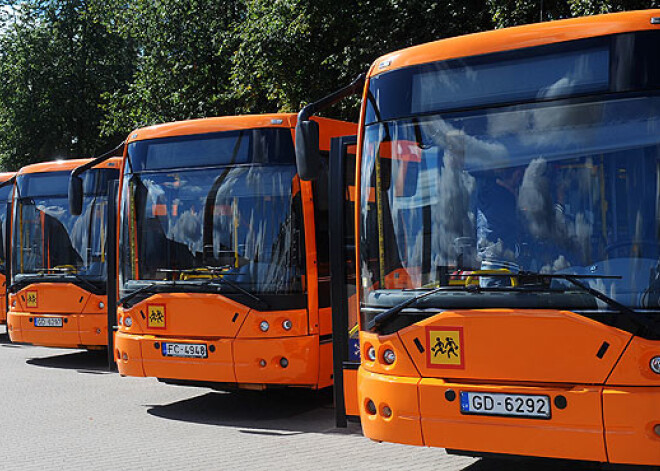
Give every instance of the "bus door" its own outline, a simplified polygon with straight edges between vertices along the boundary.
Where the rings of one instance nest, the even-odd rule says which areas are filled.
[[[331,294],[333,338],[333,370],[336,425],[340,427],[347,427],[347,416],[359,417],[357,390],[357,372],[360,362],[356,297],[356,266],[355,219],[356,197],[355,184],[356,148],[357,140],[356,136],[344,136],[331,139],[331,146],[329,164],[329,231],[331,282]]]

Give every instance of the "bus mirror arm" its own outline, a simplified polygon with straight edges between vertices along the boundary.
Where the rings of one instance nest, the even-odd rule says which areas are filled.
[[[115,156],[116,152],[125,145],[126,141],[122,141],[121,143],[111,150],[72,170],[70,175],[68,193],[69,210],[72,215],[77,216],[82,213],[83,195],[83,181],[80,175],[86,171],[94,167]]]
[[[319,176],[320,170],[319,128],[318,123],[310,120],[313,115],[353,94],[357,93],[364,87],[365,81],[365,74],[360,74],[355,80],[345,87],[336,91],[317,101],[309,104],[300,111],[297,118],[295,144],[296,161],[299,177],[304,181],[311,181],[316,180]]]

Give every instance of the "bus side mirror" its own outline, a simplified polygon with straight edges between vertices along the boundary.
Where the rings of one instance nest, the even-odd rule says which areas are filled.
[[[69,210],[72,215],[77,216],[82,213],[83,197],[83,181],[81,177],[77,175],[71,174],[69,181],[68,197],[69,205]]]
[[[309,120],[310,121],[298,121],[296,126],[295,141],[295,148],[297,169],[300,179],[304,181],[311,181],[315,180],[319,177],[320,169],[319,132],[319,126],[317,122]]]

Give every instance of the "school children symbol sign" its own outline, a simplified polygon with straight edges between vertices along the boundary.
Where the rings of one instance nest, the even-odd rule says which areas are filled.
[[[427,366],[434,368],[451,368],[462,369],[465,367],[464,358],[463,327],[458,327],[426,326],[427,340]]]

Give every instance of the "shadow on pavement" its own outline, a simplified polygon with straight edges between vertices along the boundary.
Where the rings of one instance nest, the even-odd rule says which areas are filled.
[[[511,471],[594,471],[598,470],[609,471],[639,471],[646,468],[636,466],[614,465],[579,461],[559,460],[536,458],[521,458],[483,458],[476,462],[464,468],[463,471],[498,471],[502,470]]]
[[[348,429],[336,429],[331,391],[312,391],[293,389],[261,391],[212,392],[192,398],[165,405],[150,405],[147,413],[160,418],[212,425],[237,427],[241,433],[275,436],[285,436],[300,433],[360,433],[359,425],[350,424]]]
[[[26,363],[30,365],[48,368],[69,369],[76,370],[81,373],[96,374],[100,374],[113,373],[108,369],[107,358],[107,353],[104,351],[77,351],[71,353],[45,357],[39,357],[26,360]]]

